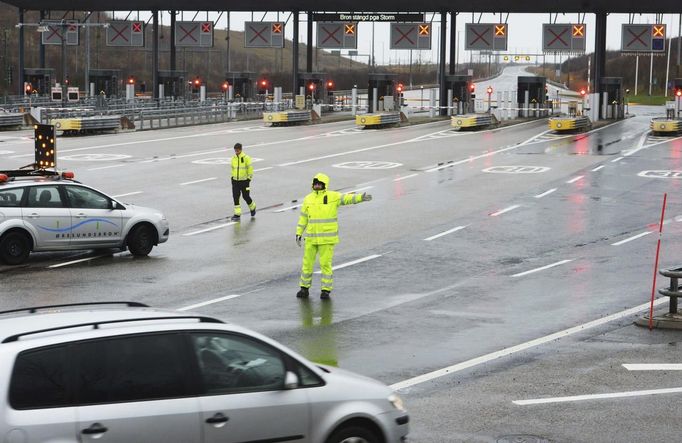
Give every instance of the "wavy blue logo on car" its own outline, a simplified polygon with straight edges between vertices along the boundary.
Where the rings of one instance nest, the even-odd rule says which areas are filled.
[[[42,226],[37,226],[41,229],[51,232],[68,232],[74,230],[83,225],[96,222],[101,222],[110,224],[118,228],[119,226],[115,223],[114,223],[107,219],[99,218],[93,218],[81,222],[66,228],[50,228]]]

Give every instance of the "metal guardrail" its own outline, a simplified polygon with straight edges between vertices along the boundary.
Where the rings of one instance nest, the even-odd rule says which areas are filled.
[[[24,113],[13,112],[11,113],[0,113],[0,127],[4,127],[21,126],[24,124]]]

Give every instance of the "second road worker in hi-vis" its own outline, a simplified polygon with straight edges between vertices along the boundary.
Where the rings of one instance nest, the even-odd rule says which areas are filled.
[[[234,204],[234,214],[231,219],[234,221],[239,221],[241,216],[240,196],[242,196],[248,205],[252,218],[256,213],[256,205],[250,197],[250,182],[253,176],[253,169],[251,157],[243,153],[241,143],[236,143],[234,146],[235,155],[231,158],[231,181]]]
[[[305,243],[300,282],[300,289],[297,294],[297,298],[305,298],[309,296],[309,289],[312,283],[313,268],[318,252],[321,271],[321,299],[329,299],[333,286],[333,278],[332,263],[334,247],[339,242],[338,231],[337,212],[340,205],[355,204],[372,199],[371,195],[365,193],[361,194],[342,194],[338,192],[329,190],[329,177],[319,172],[313,179],[312,184],[313,191],[306,196],[301,207],[301,211],[296,231],[296,242],[300,248],[303,237],[305,237]]]

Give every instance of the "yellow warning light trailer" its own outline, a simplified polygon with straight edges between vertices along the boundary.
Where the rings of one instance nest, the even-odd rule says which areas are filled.
[[[400,124],[401,120],[401,112],[385,112],[383,113],[376,113],[368,114],[356,115],[356,125],[360,126],[369,127],[373,127],[377,128],[382,127],[389,125],[396,125]]]
[[[263,112],[263,120],[265,123],[269,123],[273,125],[282,125],[294,123],[310,122],[312,120],[311,111],[307,110],[287,110],[289,111],[269,112]]]
[[[677,119],[659,118],[652,118],[650,124],[650,128],[652,132],[656,135],[676,135],[682,132],[682,120]]]
[[[485,113],[487,114],[474,114],[456,115],[451,117],[451,127],[461,130],[468,129],[483,129],[496,124],[498,122],[493,115]]]
[[[556,132],[563,132],[574,131],[578,132],[588,130],[590,129],[592,125],[590,119],[586,116],[564,116],[562,117],[553,117],[549,118],[549,129]]]

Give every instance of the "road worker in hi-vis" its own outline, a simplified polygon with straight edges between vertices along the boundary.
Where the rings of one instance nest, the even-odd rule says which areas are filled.
[[[253,169],[251,157],[242,152],[242,144],[237,142],[234,146],[235,155],[231,158],[231,181],[234,204],[234,214],[231,219],[233,221],[240,221],[241,215],[240,196],[242,196],[248,205],[252,217],[256,216],[256,205],[250,197],[250,182],[253,177]]]
[[[297,294],[297,298],[305,298],[309,296],[309,289],[312,283],[313,267],[318,253],[321,272],[321,299],[329,299],[333,286],[333,278],[332,263],[334,247],[339,242],[338,231],[337,212],[340,205],[355,204],[371,200],[372,196],[368,194],[343,194],[329,190],[329,177],[319,172],[313,179],[312,184],[313,191],[306,196],[301,207],[301,211],[296,231],[296,241],[299,247],[305,236],[305,243],[300,282],[300,289]]]

